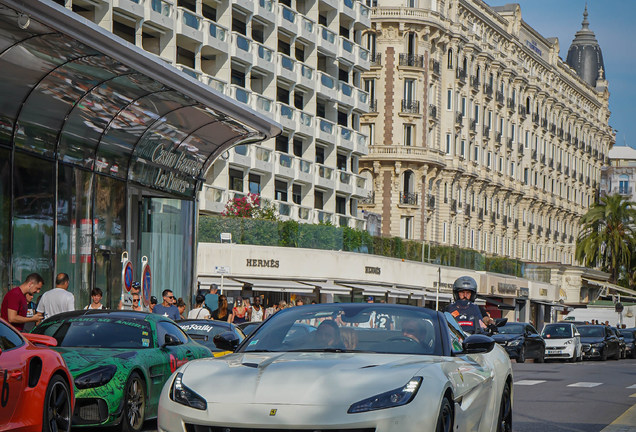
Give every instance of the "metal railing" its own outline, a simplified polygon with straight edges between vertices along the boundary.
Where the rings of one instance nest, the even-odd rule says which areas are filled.
[[[399,66],[405,66],[422,68],[424,63],[424,55],[418,55],[403,53],[399,54]]]
[[[373,67],[377,67],[381,66],[381,59],[382,57],[380,53],[375,53],[377,54],[371,54],[370,57],[370,65]]]
[[[419,114],[420,112],[420,103],[419,101],[407,100],[402,100],[401,108],[401,112],[404,113],[415,114]]]
[[[430,119],[437,119],[437,106],[433,105],[435,104],[430,104],[429,106],[429,110],[428,115]]]
[[[457,112],[455,118],[456,123],[458,124],[462,124],[463,122],[463,116],[461,112]]]
[[[430,68],[433,73],[439,75],[441,67],[440,66],[440,62],[436,60],[432,59],[430,61]]]
[[[373,99],[369,101],[369,112],[373,113],[377,113],[378,111],[377,99]]]
[[[418,194],[409,192],[402,192],[400,196],[400,204],[409,205],[417,205],[418,203]]]

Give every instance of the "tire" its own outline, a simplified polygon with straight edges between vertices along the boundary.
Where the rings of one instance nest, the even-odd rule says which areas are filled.
[[[621,357],[621,351],[620,347],[618,347],[616,352],[612,359],[616,361],[620,359]]]
[[[582,348],[579,353],[579,356],[576,361],[578,362],[582,362],[583,360],[583,355]]]
[[[578,357],[576,351],[576,349],[573,353],[573,354],[572,358],[568,359],[567,362],[572,363],[576,363],[574,362],[578,361]]]
[[[506,383],[503,391],[501,400],[497,426],[497,432],[512,432],[512,403],[510,389],[510,384]]]
[[[452,408],[450,403],[446,397],[443,397],[442,403],[436,426],[436,432],[453,432],[453,417]]]
[[[124,399],[123,414],[120,426],[122,432],[138,432],[142,429],[145,417],[146,401],[146,397],[145,384],[143,380],[137,372],[133,372],[127,382],[125,388],[123,397]]]
[[[602,352],[600,360],[603,361],[607,361],[608,356],[607,355],[607,347],[604,347]]]
[[[43,413],[43,432],[69,432],[71,429],[72,414],[71,407],[71,394],[69,386],[65,380],[60,375],[56,375],[51,378],[46,391]]]
[[[518,363],[524,363],[526,359],[525,356],[525,346],[522,346],[520,351],[519,356],[516,361]]]
[[[636,359],[636,347],[634,347],[631,352],[631,357],[632,359]]]
[[[545,350],[543,350],[543,351],[539,356],[539,357],[535,359],[535,362],[538,363],[544,363],[545,361]]]

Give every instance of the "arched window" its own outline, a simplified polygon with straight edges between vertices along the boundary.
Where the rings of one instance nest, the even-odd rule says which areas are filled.
[[[629,188],[629,176],[624,174],[619,176],[619,193],[622,194],[628,194],[630,193]]]
[[[463,62],[463,70],[466,72],[468,68],[467,67],[467,57],[464,57]]]
[[[453,69],[453,50],[449,48],[447,56],[448,54],[447,65],[448,69]]]
[[[476,77],[477,83],[480,83],[481,81],[481,68],[478,66],[476,70]]]

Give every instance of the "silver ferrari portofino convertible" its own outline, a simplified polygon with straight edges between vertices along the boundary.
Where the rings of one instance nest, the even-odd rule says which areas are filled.
[[[233,332],[223,333],[214,337],[217,348],[235,352],[224,357],[192,361],[177,369],[164,388],[160,399],[158,425],[160,432],[396,432],[401,431],[512,432],[512,370],[508,354],[485,334],[466,335],[450,314],[409,306],[363,303],[359,304],[321,304],[285,309],[269,319],[240,344]]]

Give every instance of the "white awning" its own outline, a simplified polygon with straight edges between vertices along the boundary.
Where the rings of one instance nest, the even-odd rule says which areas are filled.
[[[351,288],[346,286],[338,285],[326,282],[302,282],[319,288],[321,294],[346,295],[350,295],[351,291]]]
[[[398,298],[407,299],[411,296],[411,292],[403,289],[390,287],[389,290],[389,297],[394,298]]]
[[[453,298],[452,294],[440,292],[439,295],[439,300],[442,301],[451,301],[454,299]],[[437,292],[435,291],[427,290],[426,293],[426,299],[429,301],[435,301],[437,297]]]
[[[220,290],[221,288],[221,277],[203,276],[199,276],[198,280],[201,285],[201,289],[209,289],[211,284],[216,284]],[[232,279],[228,277],[223,277],[223,288],[226,290],[242,290],[243,284]]]
[[[363,295],[378,296],[384,296],[390,289],[390,287],[386,286],[368,285],[356,284],[344,282],[339,282],[343,285],[357,290],[362,290]]]
[[[406,292],[410,294],[410,298],[416,300],[424,299],[427,295],[424,289],[422,288],[409,286],[399,285],[395,287],[402,291]],[[388,295],[391,296],[391,294]]]
[[[234,278],[238,281],[252,285],[252,289],[256,291],[286,292],[297,293],[305,293],[309,294],[314,292],[313,286],[289,280],[267,279],[255,279],[239,278],[241,279]]]

